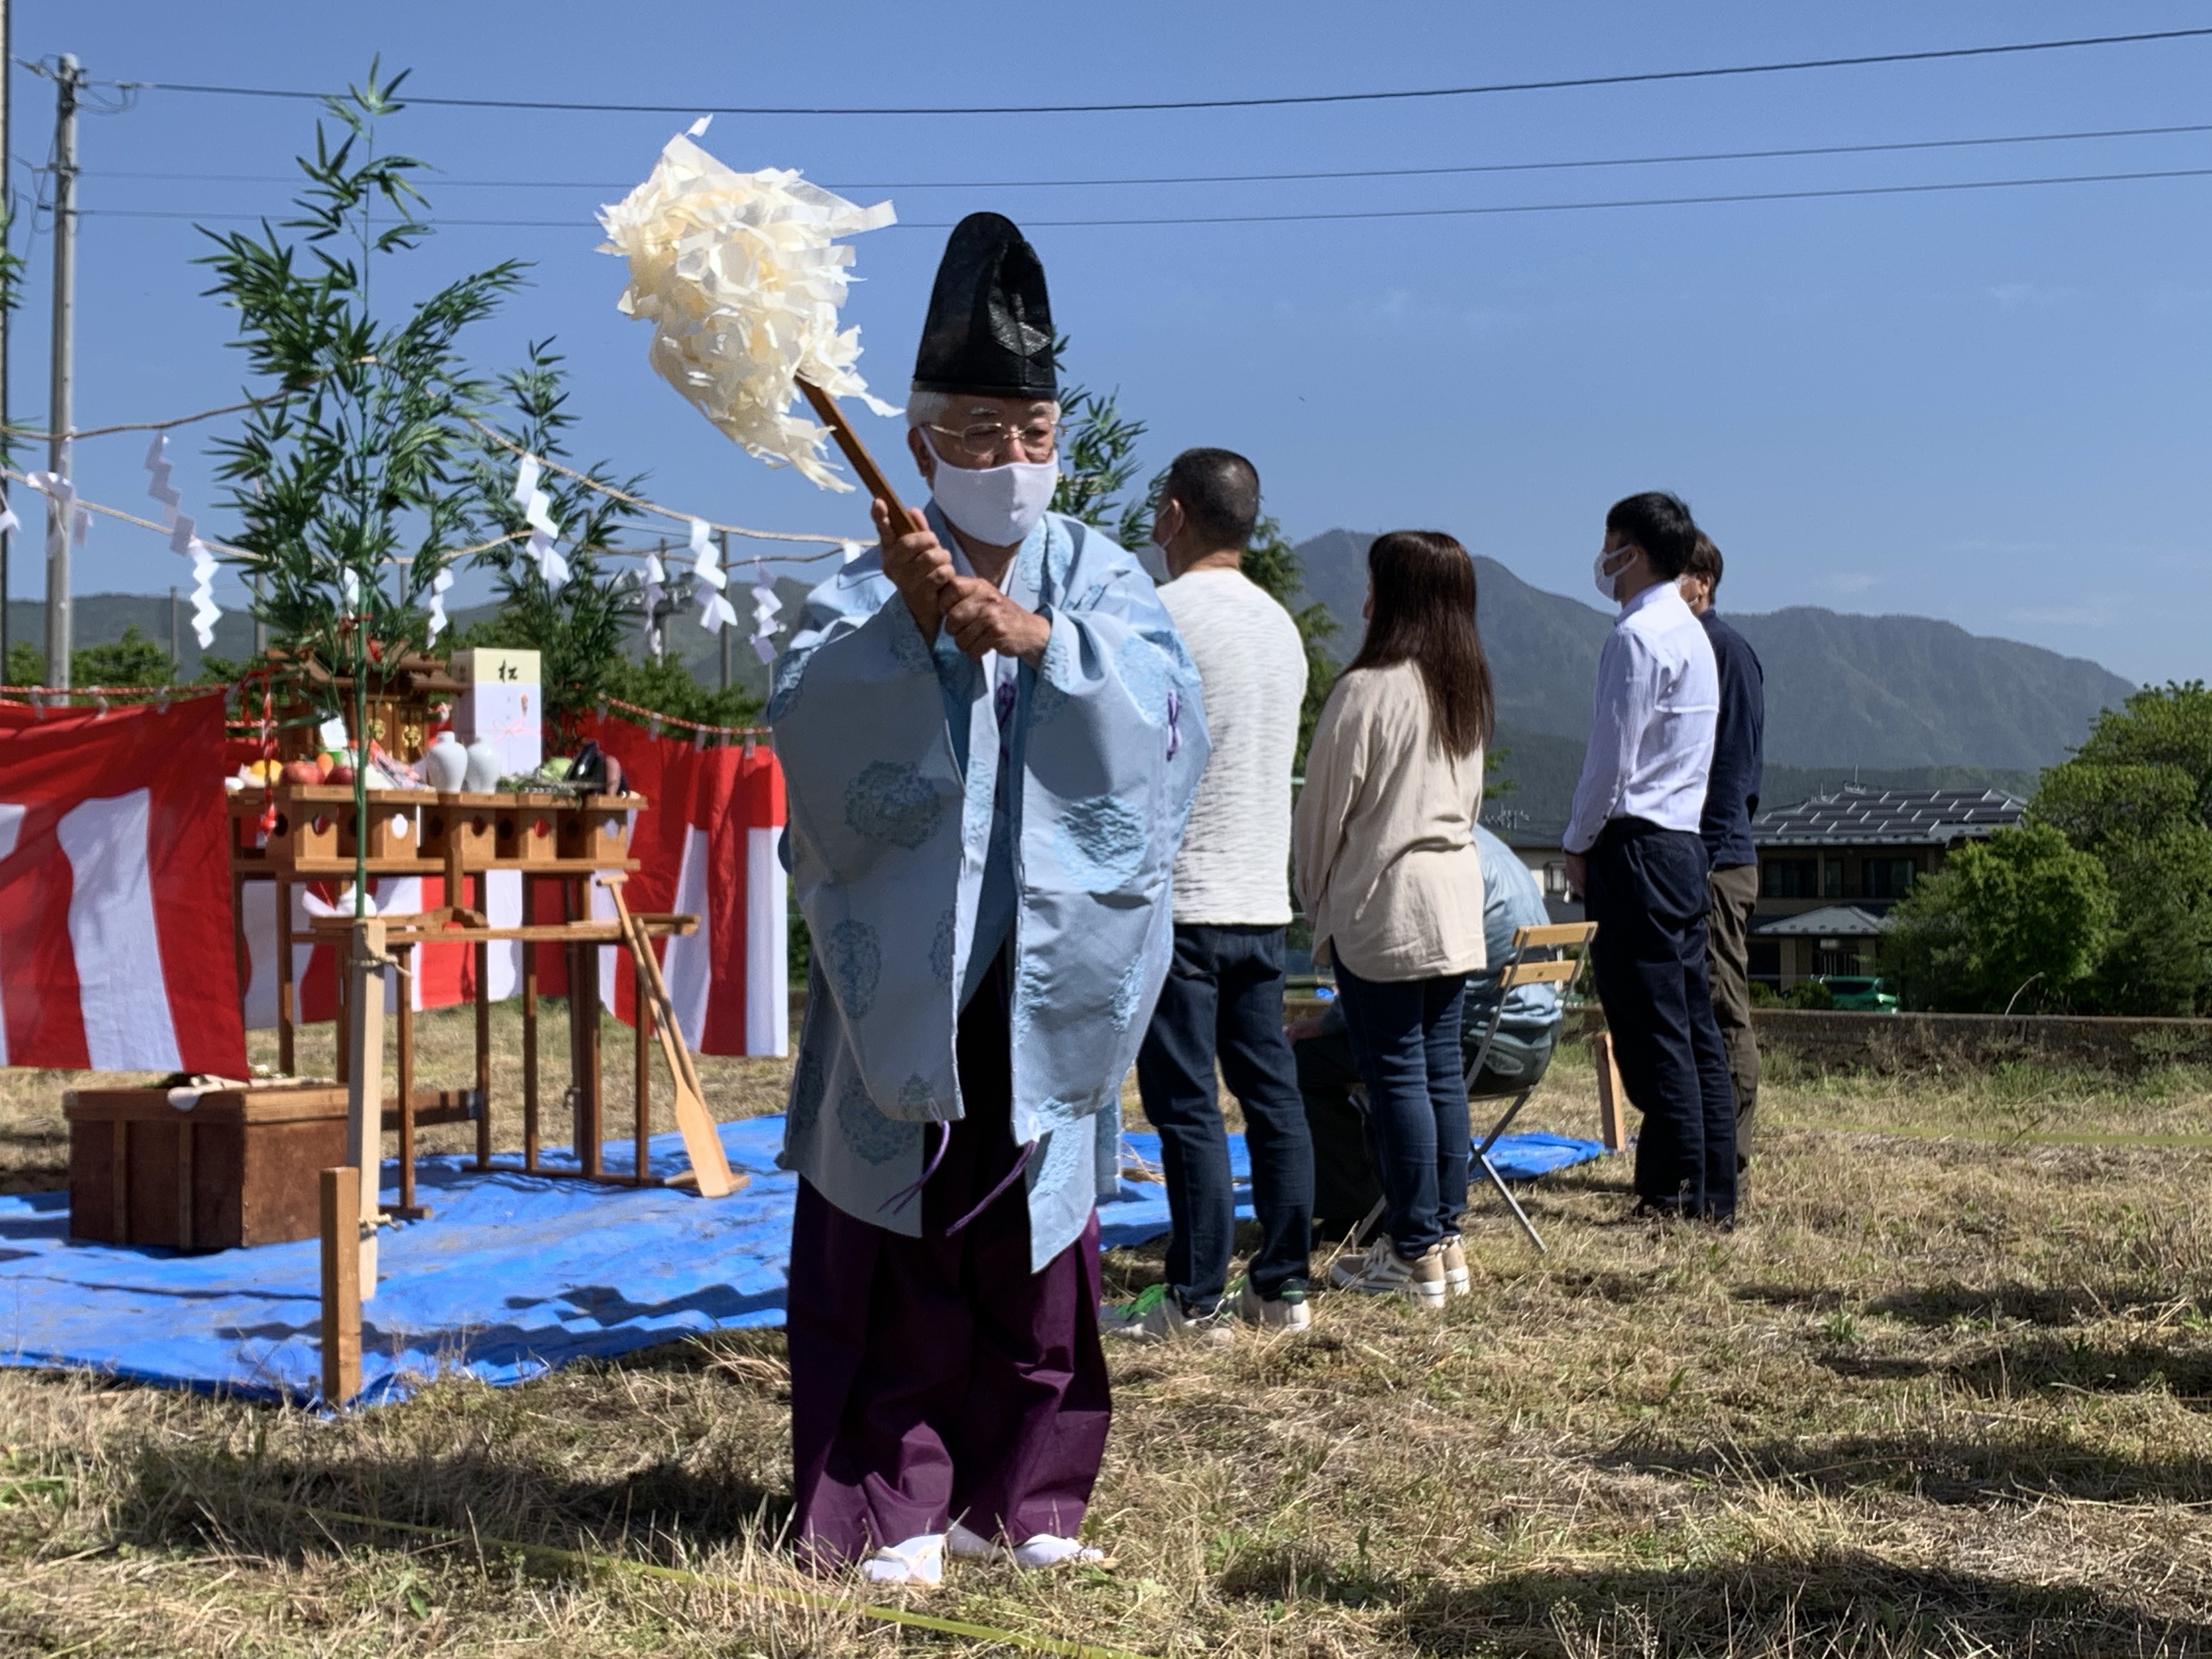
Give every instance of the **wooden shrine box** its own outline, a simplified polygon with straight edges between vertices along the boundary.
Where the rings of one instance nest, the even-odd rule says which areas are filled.
[[[568,798],[547,793],[527,793],[511,795],[499,814],[498,854],[501,860],[518,861],[525,865],[553,863],[560,856],[558,827]]]
[[[63,1103],[70,1135],[70,1236],[76,1239],[210,1250],[316,1237],[319,1231],[319,1170],[347,1164],[347,1089],[337,1083],[276,1083],[206,1092],[188,1112],[170,1104],[170,1091],[159,1087],[70,1091]],[[414,1096],[418,1126],[472,1121],[483,1109],[473,1091],[416,1090]],[[386,1133],[398,1127],[395,1097],[386,1097],[381,1127]]]
[[[587,859],[615,866],[626,858],[630,829],[629,801],[622,797],[591,796],[579,802],[576,809],[562,816],[560,826],[560,856],[565,860]]]
[[[70,1234],[73,1238],[205,1250],[298,1240],[319,1235],[318,1170],[347,1163],[347,1091],[340,1085],[253,1086],[202,1094],[190,1112],[171,1105],[168,1091],[157,1087],[70,1091],[64,1097],[70,1138]]]

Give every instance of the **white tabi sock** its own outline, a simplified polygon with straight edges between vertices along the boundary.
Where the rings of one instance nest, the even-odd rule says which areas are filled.
[[[941,1584],[945,1538],[944,1534],[926,1534],[911,1538],[897,1545],[875,1550],[860,1564],[863,1576],[872,1582],[934,1587]]]

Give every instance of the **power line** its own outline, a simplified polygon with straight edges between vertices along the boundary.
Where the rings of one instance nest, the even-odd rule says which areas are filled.
[[[839,191],[988,190],[1239,184],[1455,176],[1923,151],[2212,132],[2212,123],[2120,129],[1620,157],[1440,166],[1200,175],[1162,175],[1057,179],[929,180],[832,184]],[[450,179],[428,173],[422,182],[429,188],[481,188],[629,190],[636,181]],[[300,174],[228,174],[103,170],[95,176],[106,179],[173,182],[299,183]]]
[[[1441,208],[1237,215],[1207,215],[1024,221],[1026,228],[1188,226],[1462,217],[1908,195],[2212,177],[2212,167],[1911,185],[1720,193],[1651,198]],[[204,214],[161,210],[78,210],[83,216],[255,222],[270,216],[233,213]],[[591,222],[581,219],[542,220],[439,218],[433,227],[590,229]],[[890,229],[951,229],[954,222],[901,222]]]
[[[576,112],[870,117],[1024,115],[1146,112],[1311,106],[1460,97],[1698,80],[1831,69],[1962,59],[2212,36],[2212,27],[1985,46],[1442,88],[1204,100],[1162,100],[1091,104],[927,106],[732,106],[697,103],[626,103],[409,94],[402,102],[433,106]],[[323,101],[330,93],[297,89],[141,81],[100,82],[121,91],[153,90],[187,94]]]

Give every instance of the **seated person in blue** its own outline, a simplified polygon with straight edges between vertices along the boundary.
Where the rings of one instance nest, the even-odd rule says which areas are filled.
[[[1319,1015],[1294,1023],[1289,1029],[1304,1108],[1314,1142],[1316,1225],[1320,1237],[1341,1240],[1363,1221],[1381,1195],[1362,1115],[1351,1102],[1350,1091],[1358,1081],[1340,1009],[1333,1004]],[[1463,1053],[1471,1065],[1497,1006],[1498,969],[1513,957],[1513,933],[1522,926],[1542,926],[1550,921],[1537,880],[1511,849],[1479,823],[1473,830],[1484,877],[1486,946],[1490,969],[1468,977],[1462,1027]],[[1498,1030],[1480,1074],[1467,1079],[1470,1099],[1510,1094],[1538,1083],[1549,1066],[1563,1017],[1557,986],[1542,984],[1516,988],[1508,998]]]

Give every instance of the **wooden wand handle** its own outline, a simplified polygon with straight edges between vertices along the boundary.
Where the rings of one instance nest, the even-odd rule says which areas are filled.
[[[903,534],[910,526],[908,511],[858,434],[850,425],[836,399],[819,387],[802,379],[798,382],[820,420],[828,427],[867,493],[885,503],[895,528]]]

